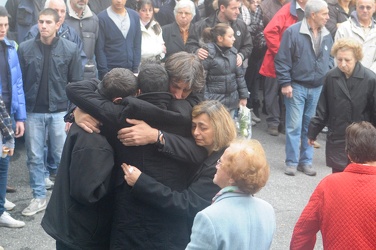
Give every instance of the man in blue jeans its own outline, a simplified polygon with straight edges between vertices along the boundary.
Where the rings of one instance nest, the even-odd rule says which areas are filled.
[[[305,18],[301,21],[291,26],[284,32],[278,53],[275,58],[275,66],[278,83],[282,86],[282,91],[286,108],[286,139],[285,152],[286,150],[285,171],[286,175],[294,176],[297,170],[304,172],[306,175],[315,176],[316,172],[312,165],[313,149],[308,143],[307,133],[310,120],[315,112],[319,96],[320,95],[325,76],[329,69],[332,60],[330,52],[333,42],[332,38],[329,32],[324,26],[329,18],[327,3],[322,0],[309,0],[305,7]]]
[[[46,208],[46,196],[45,177],[44,150],[46,132],[48,132],[51,143],[50,149],[55,163],[59,165],[61,154],[66,136],[65,129],[65,124],[63,118],[66,112],[68,105],[68,100],[65,92],[65,88],[68,82],[74,82],[82,80],[83,75],[80,56],[78,48],[76,44],[65,39],[55,36],[61,24],[59,21],[59,15],[54,9],[46,8],[40,12],[38,22],[39,33],[36,38],[21,43],[19,47],[19,53],[20,63],[23,74],[23,78],[26,103],[26,109],[28,117],[26,124],[25,143],[27,154],[27,164],[30,176],[30,185],[33,190],[33,198],[29,206],[22,211],[23,216],[30,216],[42,211]]]

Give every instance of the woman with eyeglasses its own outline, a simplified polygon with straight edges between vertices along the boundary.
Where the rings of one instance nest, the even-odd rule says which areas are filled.
[[[187,169],[187,177],[189,185],[185,190],[173,190],[140,171],[136,166],[130,166],[125,163],[122,166],[124,173],[124,180],[132,187],[131,194],[147,206],[151,206],[158,210],[162,209],[167,213],[183,216],[187,218],[188,228],[190,229],[195,215],[200,211],[210,205],[213,197],[219,191],[219,187],[212,182],[214,176],[216,171],[215,167],[218,160],[229,145],[236,137],[236,130],[234,122],[226,108],[218,101],[204,101],[194,107],[192,111],[192,133],[194,140],[157,130],[150,127],[143,129],[143,136],[153,135],[158,134],[158,138],[147,143],[155,143],[161,152],[180,160],[187,162],[192,162],[192,168]],[[182,225],[176,224],[176,230],[182,231],[182,237],[179,239],[175,239],[177,245],[185,247],[189,241],[190,230],[185,231]],[[191,151],[197,145],[201,147],[203,152]],[[172,247],[170,249],[181,249]]]
[[[257,249],[261,250],[270,248],[276,226],[274,210],[272,206],[264,200],[254,197],[254,194],[264,187],[269,177],[269,166],[266,159],[265,153],[260,143],[255,140],[243,140],[233,142],[225,151],[216,165],[217,171],[212,181],[222,189],[213,197],[213,204],[197,214],[194,221],[191,237],[191,241],[185,250],[212,250],[219,249],[223,250],[242,249]]]

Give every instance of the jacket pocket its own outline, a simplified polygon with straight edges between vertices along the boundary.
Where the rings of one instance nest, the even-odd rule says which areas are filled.
[[[82,37],[84,49],[84,51],[88,59],[93,59],[94,55],[95,43],[95,34],[91,32],[82,32]]]

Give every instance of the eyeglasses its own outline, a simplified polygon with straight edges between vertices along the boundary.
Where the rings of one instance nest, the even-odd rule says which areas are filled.
[[[222,163],[221,159],[218,159],[217,161],[216,168],[219,168],[222,164]]]
[[[367,9],[365,10],[370,11],[372,8],[372,6],[366,5],[368,6],[361,5],[357,7],[361,10]]]

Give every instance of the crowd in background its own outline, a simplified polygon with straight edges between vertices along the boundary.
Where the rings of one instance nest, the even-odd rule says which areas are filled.
[[[240,107],[249,109],[249,123],[256,127],[262,111],[267,118],[265,132],[272,136],[286,135],[284,174],[294,177],[298,171],[313,177],[317,173],[312,163],[317,136],[323,129],[327,132],[326,163],[339,178],[328,177],[317,187],[296,226],[291,243],[291,249],[313,249],[318,231],[322,232],[324,244],[327,249],[361,245],[365,248],[376,248],[374,211],[376,196],[370,193],[357,197],[353,191],[341,192],[341,184],[357,188],[356,179],[369,189],[374,188],[376,104],[376,29],[374,0],[213,0],[9,0],[0,9],[0,126],[2,137],[3,156],[0,160],[0,226],[23,227],[25,223],[12,217],[6,210],[12,210],[16,205],[5,198],[6,191],[16,191],[7,185],[9,160],[14,151],[14,138],[24,137],[33,198],[22,212],[23,217],[46,211],[41,227],[56,240],[56,249],[254,249],[269,249],[276,226],[274,211],[270,204],[253,196],[267,183],[269,168],[262,146],[255,140],[237,140],[236,121]],[[355,201],[361,202],[355,213],[373,217],[367,220],[360,216],[349,219],[350,228],[345,233],[342,219]],[[335,202],[345,202],[341,213],[337,212]],[[46,193],[49,189],[54,189],[48,202]],[[351,194],[351,203],[345,196]],[[337,218],[334,222],[326,217]]]

